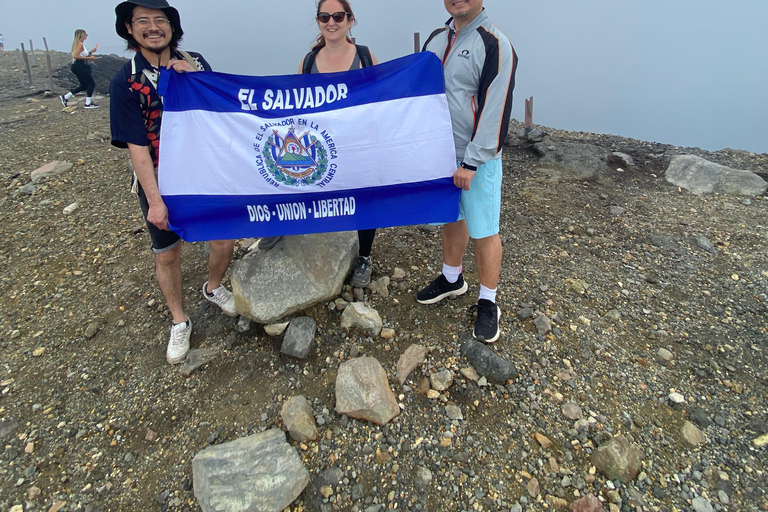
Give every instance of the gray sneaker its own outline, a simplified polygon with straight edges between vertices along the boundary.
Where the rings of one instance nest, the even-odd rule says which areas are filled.
[[[367,287],[371,280],[372,268],[371,258],[359,256],[356,265],[353,270],[352,277],[350,283],[352,287],[361,288]]]
[[[238,314],[236,310],[233,294],[222,285],[217,288],[210,294],[206,293],[208,282],[206,281],[202,288],[204,298],[210,302],[217,305],[222,311],[222,312],[231,317],[237,316]]]
[[[185,323],[173,325],[171,330],[170,337],[166,352],[166,359],[169,364],[173,365],[178,364],[184,361],[190,348],[190,338],[192,330],[189,318]]]

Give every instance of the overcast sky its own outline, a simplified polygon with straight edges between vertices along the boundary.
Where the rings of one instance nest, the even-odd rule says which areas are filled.
[[[728,147],[768,153],[768,0],[619,0],[551,0],[544,2],[505,0],[484,0],[492,21],[510,38],[520,58],[512,117],[522,119],[524,98],[535,96],[535,123],[570,130],[609,133],[651,141],[716,150]],[[270,2],[247,0],[169,0],[180,11],[185,35],[182,48],[201,52],[217,71],[240,74],[267,75],[294,73],[316,35],[315,0],[281,0]],[[89,44],[100,43],[100,51],[122,54],[123,45],[114,31],[114,7],[118,2],[64,3],[52,0],[24,2],[0,1],[0,33],[4,34],[6,51],[32,39],[36,48],[41,47],[44,35],[53,49],[68,51],[76,28],[88,30]],[[351,0],[359,25],[352,31],[359,44],[367,44],[382,62],[396,58],[413,51],[413,32],[420,32],[423,40],[448,17],[441,0],[413,0],[399,3],[368,0]]]

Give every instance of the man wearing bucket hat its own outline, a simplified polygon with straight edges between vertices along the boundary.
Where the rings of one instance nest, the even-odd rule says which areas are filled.
[[[160,72],[181,72],[210,71],[210,66],[200,54],[181,51],[177,49],[183,34],[178,11],[163,0],[132,0],[120,3],[115,9],[117,34],[127,41],[128,49],[135,51],[135,56],[118,71],[110,84],[110,116],[113,146],[129,149],[130,162],[134,172],[134,188],[138,195],[152,241],[152,249],[155,255],[156,277],[173,319],[173,324],[166,352],[167,363],[174,364],[182,362],[189,350],[191,323],[182,306],[181,239],[168,227],[168,212],[158,189],[157,174],[160,128],[162,117],[162,99],[155,90]],[[221,283],[232,259],[234,242],[230,240],[210,241],[208,281],[202,287],[203,296],[230,316],[236,316],[233,295]]]

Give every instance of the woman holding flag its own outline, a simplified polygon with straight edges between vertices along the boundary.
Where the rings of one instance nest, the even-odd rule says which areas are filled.
[[[317,5],[316,20],[320,33],[310,52],[302,60],[298,70],[300,74],[342,72],[378,64],[377,60],[367,47],[354,44],[351,39],[351,29],[357,22],[348,0],[320,0]],[[365,287],[370,283],[372,270],[371,261],[371,253],[376,229],[358,230],[359,248],[358,261],[353,271],[350,284],[354,287]]]

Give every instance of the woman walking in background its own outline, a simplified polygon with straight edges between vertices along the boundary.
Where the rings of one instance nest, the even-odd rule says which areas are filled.
[[[353,44],[349,34],[351,28],[357,21],[347,0],[320,0],[317,8],[316,19],[320,34],[310,52],[305,56],[300,65],[299,74],[339,72],[353,70],[378,64],[377,60],[367,47]],[[358,230],[359,248],[358,261],[353,271],[350,283],[353,287],[365,287],[370,283],[372,270],[371,253],[376,229]]]
[[[69,99],[79,92],[86,91],[85,109],[91,109],[100,107],[92,102],[92,96],[95,88],[95,84],[89,62],[98,59],[91,54],[97,52],[98,45],[97,43],[91,51],[86,50],[84,43],[88,36],[84,29],[77,29],[74,34],[74,38],[71,49],[73,60],[70,68],[77,77],[79,81],[79,86],[59,98],[63,106],[67,107]]]

